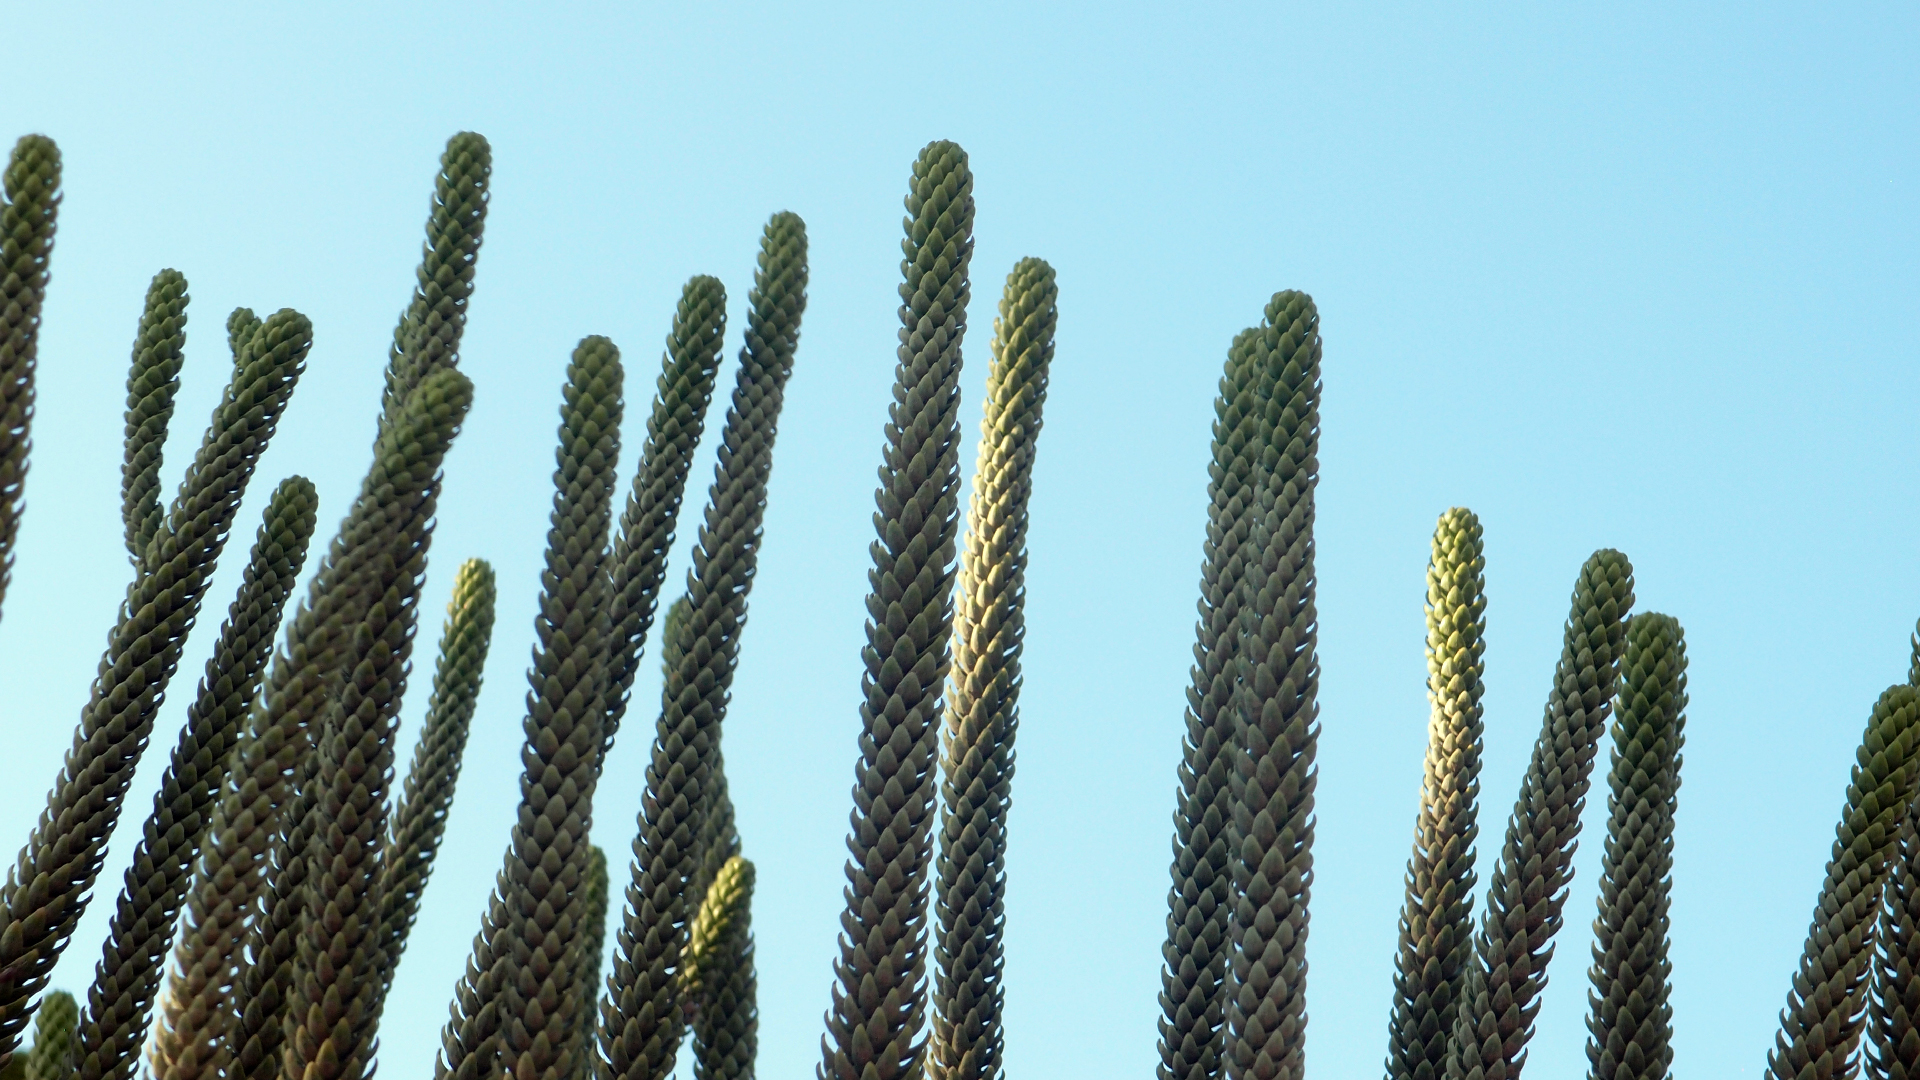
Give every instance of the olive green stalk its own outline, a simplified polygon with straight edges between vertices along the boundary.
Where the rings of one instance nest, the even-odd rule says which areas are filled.
[[[1507,829],[1500,860],[1488,884],[1486,909],[1476,943],[1477,961],[1470,965],[1448,1058],[1447,1080],[1515,1080],[1523,1064],[1537,1006],[1573,874],[1572,858],[1599,741],[1606,731],[1633,598],[1632,566],[1624,554],[1607,548],[1594,553],[1581,568],[1541,728]]]
[[[295,967],[290,982],[282,1076],[287,1080],[359,1080],[369,1074],[387,951],[381,920],[381,862],[398,714],[406,686],[416,605],[426,570],[427,540],[433,525],[438,486],[430,476],[419,478],[416,498],[391,505],[393,520],[387,541],[356,586],[373,599],[354,633],[351,669],[320,733],[311,801],[321,823],[305,853],[308,863]],[[425,430],[444,454],[472,404],[472,383],[454,369],[441,368],[429,373],[410,395],[392,432],[404,435]]]
[[[1199,608],[1176,810],[1167,935],[1162,950],[1158,1080],[1217,1080],[1224,1049],[1224,997],[1229,945],[1232,876],[1229,866],[1230,774],[1236,723],[1232,702],[1237,684],[1240,594],[1257,508],[1253,495],[1257,462],[1272,439],[1271,418],[1260,406],[1244,355],[1255,330],[1246,330],[1232,341],[1216,401]]]
[[[27,1004],[41,989],[84,910],[168,680],[173,673],[248,482],[300,375],[312,338],[307,318],[287,309],[267,320],[236,359],[234,374],[147,562],[148,567],[130,585],[71,749],[45,809],[4,890],[5,926],[0,931],[0,1058],[13,1052],[27,1020]]]
[[[900,344],[878,491],[860,712],[862,725],[853,792],[845,909],[819,1076],[824,1080],[898,1080],[922,1073],[927,955],[927,896],[943,685],[949,662],[959,477],[959,389],[974,211],[972,177],[964,150],[952,142],[929,143],[915,163],[906,206]]]
[[[314,526],[317,499],[311,482],[296,476],[279,485],[266,512],[240,586],[202,680],[129,867],[81,1026],[75,1061],[79,1080],[131,1080],[172,936],[191,878],[192,863],[268,660],[286,600],[293,591]]]
[[[53,140],[41,135],[27,135],[16,142],[0,185],[5,204],[0,206],[0,607],[4,604],[23,507],[23,486],[28,467],[31,419],[35,400],[34,378],[40,317],[50,277],[50,260],[60,199],[61,156]],[[15,1006],[0,1006],[0,1067],[10,1056],[25,1016],[13,1018]],[[10,998],[12,994],[0,984],[0,994]]]
[[[74,1055],[79,1017],[78,1003],[70,993],[57,991],[47,994],[35,1016],[35,1044],[26,1056],[22,1080],[69,1080],[74,1074]]]
[[[301,943],[302,921],[310,903],[327,904],[335,891],[361,887],[359,877],[372,872],[373,859],[358,855],[354,845],[370,844],[378,851],[381,814],[371,811],[375,781],[353,768],[370,768],[384,750],[378,745],[404,682],[392,675],[392,645],[401,635],[385,612],[412,607],[405,594],[423,567],[442,463],[471,402],[471,383],[451,370],[430,375],[377,445],[372,466],[318,578],[334,582],[295,617],[289,633],[297,651],[303,620],[309,631],[354,610],[353,667],[369,664],[373,670],[320,692],[299,708],[268,707],[274,739],[291,750],[293,777],[260,776],[257,789],[279,778],[286,793],[299,792],[269,834],[268,887],[246,930],[246,956],[233,1006],[241,1012],[222,1040],[232,1061],[222,1063],[223,1075],[263,1080],[278,1076],[284,1063],[281,1050],[291,1028],[310,1019],[304,1005],[294,1008],[295,995],[306,978],[296,962],[303,947],[317,951],[320,942]],[[354,923],[333,922],[343,936],[326,946],[341,981],[362,976],[361,969],[342,966],[363,961],[364,939],[377,940],[377,925],[367,896],[358,894],[339,916],[353,915]],[[326,841],[343,862],[326,866],[328,877],[310,897],[308,888],[316,838]],[[344,732],[366,740],[360,761],[325,762],[330,740]],[[330,801],[357,806],[351,823],[325,816]],[[329,734],[317,723],[321,707],[341,710]],[[274,668],[298,667],[282,652]],[[260,819],[236,819],[232,827],[257,826]],[[341,990],[357,998],[363,987],[357,983]],[[277,759],[263,756],[260,763],[272,769]]]
[[[378,1017],[417,914],[446,826],[479,693],[495,615],[496,581],[493,569],[484,560],[470,559],[457,569],[437,659],[432,694],[398,804],[394,810],[381,862],[381,932],[386,953],[381,969],[383,989],[373,1011]]]
[[[581,341],[568,367],[556,454],[555,489],[527,704],[520,807],[484,925],[442,1042],[447,1049],[436,1076],[482,1077],[498,1072],[526,1080],[566,1077],[565,1053],[578,1022],[577,956],[572,954],[587,858],[593,771],[602,736],[600,718],[607,622],[605,561],[623,411],[623,372],[617,348],[602,336]]]
[[[1672,1055],[1671,963],[1668,957],[1673,834],[1687,698],[1685,642],[1680,624],[1669,616],[1645,612],[1629,620],[1613,734],[1615,744],[1611,759],[1608,834],[1605,844],[1591,979],[1588,1055],[1592,1080],[1669,1080]]]
[[[684,1011],[676,1007],[682,953],[698,897],[688,895],[701,866],[702,819],[714,795],[718,749],[756,569],[779,415],[796,351],[808,280],[806,231],[799,216],[780,212],[765,227],[753,286],[739,370],[687,586],[688,609],[676,666],[667,672],[638,824],[624,919],[616,944],[601,1037],[610,1080],[667,1080],[683,1032]]]
[[[574,1003],[575,1013],[566,1055],[570,1075],[578,1080],[590,1080],[593,1071],[595,1034],[597,1026],[610,892],[608,859],[603,849],[593,845],[590,850],[582,912],[575,948],[576,970],[574,977],[578,989]]]
[[[137,567],[163,523],[159,476],[163,446],[172,414],[183,360],[188,298],[186,278],[178,270],[162,269],[151,282],[133,348],[133,356],[127,382],[127,405],[125,415],[125,450],[122,474],[123,515],[126,543],[130,557]]]
[[[1395,961],[1393,1012],[1389,1024],[1388,1080],[1436,1080],[1444,1074],[1447,1049],[1467,968],[1473,960],[1472,898],[1483,729],[1485,622],[1485,564],[1481,523],[1471,511],[1456,507],[1442,513],[1435,529],[1427,578],[1427,659],[1430,714],[1422,791]]]
[[[610,623],[602,745],[595,771],[601,766],[622,722],[647,635],[653,622],[693,455],[700,440],[724,345],[726,293],[717,278],[697,276],[684,285],[667,342],[644,447],[619,526],[610,565]]]
[[[698,1080],[752,1080],[757,1049],[757,994],[750,915],[754,878],[754,864],[735,854],[722,864],[692,923],[684,978],[694,999],[693,1034],[694,1077]]]
[[[1241,602],[1231,797],[1230,864],[1233,875],[1232,946],[1226,984],[1224,1075],[1234,1080],[1300,1080],[1304,1073],[1306,946],[1312,861],[1318,675],[1313,536],[1318,459],[1321,342],[1316,309],[1307,294],[1284,290],[1270,299],[1262,325],[1244,344],[1257,404],[1271,416],[1273,437],[1256,472],[1254,492],[1259,512],[1250,542]]]
[[[1920,1080],[1920,980],[1914,977],[1920,966],[1920,801],[1910,805],[1901,828],[1875,928],[1868,1003],[1866,1045],[1862,1074],[1874,1080]]]
[[[1005,859],[1023,638],[1028,504],[1057,319],[1057,286],[1052,268],[1041,259],[1022,259],[1008,276],[995,326],[980,445],[957,584],[950,697],[944,736],[939,851],[936,866],[932,1031],[928,1043],[928,1073],[935,1080],[996,1080],[1003,1075],[1003,1003]]]
[[[1920,980],[1914,976],[1920,969],[1920,799],[1910,804],[1899,834],[1874,932],[1874,947],[1871,965],[1864,1074],[1875,1080],[1920,1080]],[[1911,639],[1910,685],[1920,685],[1920,628]]]
[[[1904,684],[1888,688],[1875,703],[1857,754],[1832,852],[1800,963],[1781,1015],[1781,1029],[1768,1059],[1769,1074],[1781,1080],[1823,1080],[1854,1075],[1856,1049],[1864,1026],[1872,933],[1902,822],[1908,815],[1920,767],[1920,689]]]
[[[387,368],[381,420],[382,429],[395,421],[412,391],[435,369],[457,367],[459,345],[465,326],[490,193],[491,151],[488,141],[478,133],[460,132],[449,139],[440,161],[413,296],[396,325]]]

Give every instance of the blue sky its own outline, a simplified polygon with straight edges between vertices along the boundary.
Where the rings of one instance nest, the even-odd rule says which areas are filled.
[[[757,866],[763,1075],[804,1075],[817,1062],[843,879],[872,493],[893,363],[900,201],[915,152],[945,137],[971,152],[979,212],[963,420],[976,431],[993,300],[1017,258],[1047,257],[1060,274],[1059,343],[1035,483],[1026,674],[1010,856],[1007,1051],[1016,1073],[1151,1075],[1174,782],[1199,563],[1210,408],[1225,347],[1277,288],[1309,290],[1323,312],[1325,390],[1318,534],[1323,718],[1309,992],[1309,1069],[1320,1079],[1379,1075],[1395,927],[1425,738],[1422,583],[1433,519],[1451,504],[1474,508],[1486,523],[1489,633],[1484,830],[1499,834],[1537,726],[1576,569],[1597,546],[1633,557],[1641,609],[1671,612],[1687,627],[1692,679],[1673,904],[1676,1072],[1758,1075],[1803,937],[1862,724],[1878,691],[1903,677],[1920,594],[1916,402],[1920,348],[1920,18],[1909,5],[1308,6],[978,5],[463,5],[8,5],[0,137],[44,131],[65,151],[66,191],[45,318],[29,507],[0,638],[9,782],[0,788],[0,835],[25,837],[64,751],[126,577],[116,505],[123,370],[146,281],[164,265],[186,272],[194,299],[178,438],[191,442],[219,390],[228,309],[298,307],[317,325],[311,365],[244,514],[249,533],[275,477],[300,471],[320,487],[323,529],[339,519],[367,463],[387,338],[410,285],[435,160],[448,134],[471,128],[493,141],[495,187],[462,365],[478,386],[472,418],[449,460],[427,605],[439,611],[460,558],[492,559],[502,586],[494,653],[450,831],[382,1031],[382,1074],[424,1076],[507,835],[562,368],[574,341],[601,332],[623,345],[638,412],[681,281],[713,272],[732,294],[734,352],[760,224],[783,208],[809,222],[813,286],[776,457],[763,553],[725,745],[746,850]],[[1584,1068],[1585,975],[1605,798],[1595,798],[1528,1073],[1569,1076]],[[630,841],[658,678],[650,661],[600,795],[596,840],[617,854]],[[135,829],[126,827],[55,985],[84,992]],[[194,641],[128,806],[143,815],[211,635]],[[224,608],[241,560],[228,557],[208,612]],[[707,446],[688,491],[697,504],[712,472]]]

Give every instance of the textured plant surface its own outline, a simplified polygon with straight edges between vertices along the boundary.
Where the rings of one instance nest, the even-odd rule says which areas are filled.
[[[1876,1080],[1920,1080],[1920,979],[1915,978],[1920,969],[1920,800],[1910,806],[1900,830],[1875,929],[1868,1004],[1864,1074]]]
[[[819,1075],[825,1080],[893,1080],[922,1072],[928,885],[942,684],[947,672],[957,515],[959,385],[974,210],[971,174],[962,148],[945,141],[928,144],[915,163],[906,206],[900,344],[878,491],[862,685],[860,755],[855,768],[845,911]]]
[[[381,967],[382,1001],[402,955],[444,834],[479,693],[494,621],[497,580],[489,563],[471,558],[457,569],[436,665],[432,694],[400,798],[394,810],[381,862],[380,932],[386,954]]]
[[[1041,259],[1023,259],[1008,276],[995,327],[979,451],[956,593],[951,686],[944,743],[940,838],[935,889],[933,1028],[928,1044],[928,1073],[937,1080],[998,1080],[1004,1069],[1001,1015],[1003,1004],[1005,854],[1023,637],[1027,523],[1032,470],[1053,349],[1058,289],[1052,268]]]
[[[735,854],[720,867],[692,923],[683,978],[693,1003],[693,1073],[696,1080],[752,1080],[757,1049],[757,997],[750,915],[754,878],[754,864]]]
[[[371,1072],[378,999],[387,952],[380,921],[381,855],[399,709],[404,694],[411,650],[413,618],[426,569],[427,545],[436,503],[438,467],[473,402],[471,381],[450,367],[433,371],[414,389],[388,435],[411,436],[430,449],[427,475],[412,477],[416,497],[393,506],[391,541],[356,585],[370,600],[352,639],[352,664],[321,731],[312,789],[313,814],[322,822],[304,851],[308,864],[295,964],[290,981],[282,1075],[290,1080],[359,1080]]]
[[[1603,858],[1591,977],[1588,1055],[1592,1080],[1667,1080],[1672,1058],[1671,962],[1668,957],[1673,838],[1686,702],[1686,655],[1682,628],[1671,616],[1645,612],[1630,619],[1621,671],[1609,786],[1609,823]]]
[[[230,383],[143,570],[130,585],[72,747],[42,815],[9,880],[4,895],[6,927],[0,931],[0,1057],[13,1052],[26,1022],[28,1002],[38,993],[83,912],[168,681],[174,671],[245,489],[295,386],[313,337],[306,317],[288,310],[269,318],[243,345]]]
[[[1769,1073],[1780,1080],[1825,1080],[1853,1075],[1856,1049],[1862,1033],[1873,928],[1902,822],[1908,815],[1920,766],[1920,691],[1911,685],[1897,685],[1884,692],[1873,707],[1856,759],[1830,859],[1800,963],[1781,1016],[1781,1029],[1768,1059]]]
[[[448,1026],[441,1075],[484,1077],[498,1071],[525,1080],[561,1077],[578,1014],[577,957],[570,955],[588,858],[591,784],[602,735],[600,716],[607,631],[605,562],[623,411],[624,374],[617,349],[604,337],[588,337],[574,350],[564,390],[543,585],[535,625],[537,640],[529,681],[518,812],[487,916]]]
[[[573,1014],[565,1054],[569,1075],[584,1079],[592,1077],[605,945],[605,935],[610,903],[610,880],[608,860],[604,850],[596,846],[590,849],[575,953]]]
[[[1560,926],[1573,872],[1572,857],[1598,743],[1606,731],[1633,597],[1632,565],[1622,553],[1605,548],[1591,555],[1580,571],[1542,725],[1507,830],[1499,863],[1488,885],[1485,912],[1476,944],[1476,962],[1470,965],[1448,1058],[1448,1080],[1514,1080],[1523,1067],[1555,934]]]
[[[383,430],[398,418],[409,395],[436,369],[457,367],[459,345],[465,326],[490,193],[491,149],[487,139],[473,132],[461,132],[450,138],[440,160],[413,297],[398,321],[389,355],[380,426]]]
[[[610,566],[610,640],[608,644],[606,706],[600,763],[611,746],[625,713],[647,635],[654,618],[694,452],[700,440],[724,345],[726,293],[718,279],[700,275],[685,283],[664,356],[642,456],[619,525]]]
[[[128,378],[122,487],[125,539],[131,561],[138,567],[163,521],[159,476],[163,447],[174,406],[183,359],[188,298],[186,278],[176,270],[166,269],[157,273],[150,284],[135,341]]]
[[[1435,1080],[1444,1075],[1447,1049],[1466,971],[1473,958],[1472,913],[1480,764],[1482,755],[1485,630],[1485,565],[1482,527],[1473,512],[1455,507],[1442,514],[1435,528],[1427,577],[1427,656],[1430,714],[1422,789],[1395,961],[1393,1010],[1389,1020],[1388,1080]]]
[[[242,579],[165,774],[127,872],[80,1030],[75,1062],[80,1080],[128,1080],[133,1076],[176,923],[190,882],[193,856],[203,841],[209,816],[266,665],[286,601],[293,592],[314,526],[318,499],[311,483],[297,476],[282,483],[274,493]]]
[[[1273,439],[1262,455],[1253,487],[1258,509],[1242,583],[1233,758],[1229,864],[1233,877],[1232,947],[1225,991],[1223,1073],[1234,1080],[1299,1080],[1304,1074],[1306,947],[1312,854],[1318,671],[1313,534],[1318,457],[1321,340],[1316,309],[1307,294],[1284,290],[1269,301],[1263,323],[1243,344],[1256,404],[1271,416]]]
[[[677,1004],[682,956],[698,896],[689,896],[700,870],[702,825],[716,788],[717,754],[757,564],[777,423],[797,346],[808,274],[805,226],[796,214],[776,213],[764,229],[737,381],[723,430],[718,463],[688,577],[686,614],[672,668],[664,672],[661,709],[647,772],[623,923],[616,944],[601,1042],[611,1076],[623,1080],[664,1080],[672,1069],[686,1014]]]
[[[35,1044],[26,1056],[22,1076],[23,1080],[69,1080],[74,1071],[73,1060],[79,1014],[77,1002],[69,993],[56,991],[48,994],[37,1011],[35,1019]]]
[[[38,134],[22,137],[13,148],[0,188],[5,201],[0,207],[0,605],[4,604],[23,505],[23,487],[28,465],[29,427],[34,405],[34,376],[40,315],[50,278],[50,262],[60,198],[61,157],[52,140]],[[0,1066],[9,1058],[25,1019],[0,1003]],[[12,996],[1,984],[0,995]]]
[[[1230,347],[1216,402],[1198,621],[1179,780],[1166,938],[1163,950],[1158,1080],[1211,1080],[1219,1076],[1225,1037],[1223,1021],[1232,898],[1228,828],[1232,813],[1230,778],[1237,720],[1232,705],[1236,687],[1241,586],[1257,512],[1254,490],[1257,463],[1273,439],[1270,414],[1258,404],[1253,371],[1243,361],[1253,329],[1237,335]]]

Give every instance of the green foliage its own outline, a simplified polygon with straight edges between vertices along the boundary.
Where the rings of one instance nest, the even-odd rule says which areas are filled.
[[[84,910],[164,690],[173,673],[247,485],[299,377],[313,336],[306,317],[285,309],[264,322],[236,355],[233,377],[143,567],[130,585],[67,761],[3,894],[7,929],[0,933],[0,969],[11,977],[0,981],[0,1056],[13,1051],[26,1020],[26,1005],[40,990]]]
[[[750,907],[754,885],[754,864],[735,854],[722,864],[692,921],[683,982],[694,1003],[693,1027],[694,1080],[752,1080],[757,1047],[757,1008]]]
[[[74,1074],[74,1053],[80,1011],[73,995],[56,990],[48,994],[41,1004],[35,1018],[35,1044],[26,1057],[21,1080],[69,1080]]]
[[[81,1028],[75,1062],[80,1080],[131,1080],[176,923],[190,883],[193,856],[204,840],[208,819],[266,666],[285,603],[293,592],[314,526],[318,498],[310,481],[294,476],[277,487],[213,653],[128,870]]]
[[[1054,343],[1058,291],[1052,267],[1031,257],[1018,263],[1008,276],[995,327],[976,473],[957,585],[951,686],[942,761],[940,845],[934,894],[937,918],[934,940],[933,1029],[927,1052],[928,1074],[936,1080],[995,1080],[1003,1074],[1004,873],[1024,617],[1026,543],[1031,477]]]
[[[1501,858],[1489,882],[1481,929],[1476,942],[1477,962],[1470,965],[1447,1065],[1447,1080],[1514,1080],[1523,1064],[1536,1007],[1573,875],[1572,858],[1593,762],[1610,713],[1633,595],[1632,566],[1624,554],[1606,548],[1591,555],[1580,571],[1541,728],[1508,825]]]
[[[1470,511],[1456,506],[1441,515],[1435,529],[1427,578],[1427,659],[1430,714],[1421,799],[1400,924],[1386,1070],[1387,1080],[1435,1080],[1444,1074],[1447,1050],[1473,948],[1472,904],[1480,770],[1484,727],[1482,707],[1486,619],[1484,543],[1480,520]]]
[[[20,522],[24,481],[27,473],[40,315],[50,278],[50,262],[60,196],[61,156],[53,140],[41,135],[29,135],[17,140],[0,183],[4,204],[0,206],[0,607],[4,604]],[[0,1064],[10,1054],[25,1020],[9,997],[0,1004]]]
[[[1812,1077],[1819,1080],[1852,1075],[1865,1012],[1872,929],[1903,818],[1907,816],[1920,770],[1920,689],[1904,683],[1887,689],[1873,707],[1856,759],[1826,873],[1800,963],[1781,1015],[1781,1029],[1768,1059],[1769,1075],[1784,1080]]]
[[[849,885],[820,1072],[821,1080],[900,1080],[920,1073],[925,1000],[927,875],[931,858],[942,681],[948,667],[958,490],[959,388],[974,210],[972,175],[962,148],[943,140],[924,147],[914,167],[906,204],[900,342],[877,503],[860,712],[862,722],[846,872]]]
[[[123,516],[129,557],[138,567],[162,523],[159,475],[163,449],[183,366],[188,297],[186,277],[176,270],[162,269],[152,280],[135,340],[127,384],[127,406],[125,416],[125,446],[122,475]]]
[[[686,1010],[675,1006],[684,989],[679,969],[698,895],[689,895],[700,879],[704,820],[720,793],[719,744],[757,561],[778,419],[797,347],[808,273],[805,227],[797,214],[775,214],[764,230],[738,375],[724,426],[719,457],[688,579],[684,622],[674,630],[673,666],[664,672],[662,699],[637,829],[626,916],[616,947],[601,1040],[611,1076],[624,1080],[664,1080],[672,1071]]]
[[[1681,625],[1670,616],[1644,612],[1629,620],[1625,655],[1622,663],[1609,786],[1609,826],[1605,845],[1591,980],[1588,1055],[1592,1080],[1668,1080],[1672,1056],[1671,962],[1668,957],[1669,897],[1671,885],[1673,836],[1686,702],[1686,651]]]

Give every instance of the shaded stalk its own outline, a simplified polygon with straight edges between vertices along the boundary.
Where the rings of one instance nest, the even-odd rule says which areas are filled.
[[[1856,756],[1826,873],[1802,956],[1780,1018],[1781,1027],[1768,1058],[1769,1075],[1782,1080],[1852,1076],[1856,1051],[1863,1030],[1873,929],[1902,822],[1908,814],[1920,768],[1920,689],[1905,683],[1886,689],[1874,706]]]
[[[822,1080],[899,1080],[921,1072],[926,998],[928,873],[931,857],[942,688],[949,662],[959,477],[959,385],[974,215],[973,180],[963,149],[941,140],[924,147],[914,166],[905,208],[898,362],[878,488],[860,712],[862,722],[850,820],[847,898],[818,1073]]]
[[[1573,874],[1572,858],[1598,745],[1607,728],[1633,595],[1632,566],[1624,554],[1606,548],[1590,556],[1579,573],[1544,718],[1507,829],[1500,860],[1488,885],[1486,909],[1476,941],[1476,962],[1470,965],[1448,1058],[1448,1080],[1514,1080],[1522,1068],[1550,957]]]
[[[596,846],[590,848],[578,934],[575,945],[575,983],[574,1016],[565,1053],[568,1075],[579,1080],[587,1080],[593,1073],[594,1047],[602,985],[602,974],[610,896],[609,864],[605,851]]]
[[[124,455],[122,471],[123,520],[128,554],[137,567],[161,527],[163,516],[159,495],[162,452],[172,414],[183,360],[188,298],[186,277],[176,270],[163,269],[152,279],[137,332],[127,382]]]
[[[42,815],[9,880],[4,894],[5,926],[0,931],[0,1058],[13,1052],[27,1020],[27,1003],[40,991],[85,908],[134,771],[248,483],[295,386],[311,343],[311,327],[305,317],[286,309],[266,321],[236,357],[235,372],[150,555],[147,568],[130,584],[73,743]]]
[[[1004,1072],[1003,1048],[1005,859],[1023,638],[1028,505],[1057,318],[1057,286],[1052,268],[1041,259],[1022,259],[1009,274],[995,325],[976,472],[956,589],[950,698],[944,735],[939,852],[936,865],[932,1030],[927,1053],[928,1073],[935,1080],[997,1080]]]
[[[1255,330],[1246,330],[1232,340],[1216,400],[1208,491],[1208,519],[1201,574],[1199,609],[1177,797],[1166,939],[1162,948],[1158,1080],[1217,1080],[1227,1035],[1223,1024],[1230,929],[1232,875],[1229,867],[1230,777],[1236,725],[1232,703],[1236,689],[1241,591],[1258,507],[1255,492],[1257,462],[1272,439],[1271,417],[1259,404],[1245,354]]]
[[[1674,818],[1677,805],[1686,704],[1686,656],[1683,632],[1677,620],[1662,614],[1642,613],[1629,620],[1620,683],[1609,784],[1609,822],[1603,860],[1591,979],[1588,1055],[1592,1080],[1669,1080],[1672,1055],[1671,963],[1668,956]]]
[[[1233,876],[1232,949],[1225,992],[1223,1074],[1233,1080],[1300,1080],[1304,1073],[1306,946],[1312,861],[1318,674],[1313,535],[1318,459],[1321,342],[1316,309],[1307,294],[1285,290],[1272,296],[1263,322],[1243,345],[1256,403],[1271,417],[1272,442],[1263,450],[1253,487],[1258,508],[1242,588],[1232,756],[1229,866]]]
[[[444,834],[479,693],[495,615],[496,583],[494,571],[484,560],[469,559],[457,569],[436,663],[432,694],[399,800],[394,809],[382,857],[380,931],[386,956],[381,966],[382,989],[373,1011],[379,1016],[414,922]]]
[[[287,599],[294,589],[314,526],[318,500],[310,481],[294,476],[277,487],[256,538],[249,561],[165,774],[128,869],[80,1029],[76,1063],[79,1080],[131,1080],[166,957],[190,881],[193,857],[204,839],[208,818],[264,671]]]
[[[1455,507],[1442,514],[1434,532],[1427,576],[1427,656],[1430,715],[1421,798],[1395,960],[1394,1006],[1389,1023],[1388,1080],[1436,1080],[1444,1073],[1447,1049],[1473,947],[1472,902],[1483,725],[1485,606],[1485,566],[1482,527],[1473,512]]]
[[[637,828],[624,920],[616,941],[600,1040],[610,1080],[664,1080],[670,1074],[683,1031],[685,1010],[677,1007],[681,959],[697,897],[688,897],[700,867],[703,818],[714,792],[716,758],[756,570],[779,415],[796,350],[808,276],[806,229],[797,214],[775,214],[764,229],[737,376],[687,584],[688,607],[675,666],[667,672]]]
[[[41,312],[50,278],[50,261],[60,200],[61,156],[53,140],[41,135],[27,135],[16,141],[0,184],[5,203],[0,203],[0,606],[4,605],[20,524],[30,445],[30,426],[35,396],[34,380]],[[10,1056],[25,1022],[25,1015],[15,1016],[13,1008],[0,1001],[0,1068]]]

